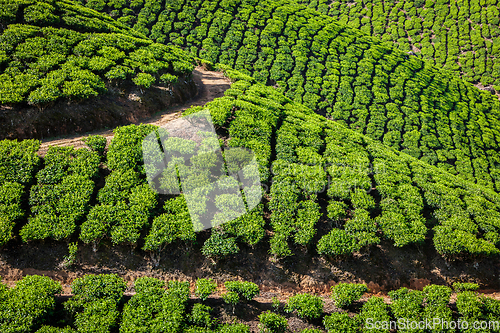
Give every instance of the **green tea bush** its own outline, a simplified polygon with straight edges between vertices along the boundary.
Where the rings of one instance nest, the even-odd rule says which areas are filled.
[[[354,333],[357,331],[357,327],[355,319],[350,317],[347,313],[342,313],[337,312],[325,317],[323,320],[323,324],[329,333]]]
[[[61,100],[78,102],[106,93],[112,84],[125,88],[132,83],[142,88],[148,88],[162,76],[161,84],[170,87],[180,76],[190,81],[190,74],[194,68],[194,59],[188,54],[176,48],[154,43],[141,34],[112,19],[107,15],[85,8],[76,2],[54,1],[42,1],[35,3],[14,2],[11,7],[3,3],[6,28],[2,30],[1,38],[3,42],[1,57],[0,103],[15,106],[35,105],[41,110]],[[99,6],[91,5],[92,9],[101,10],[105,9],[105,0]]]
[[[48,277],[33,275],[29,275],[17,282],[15,287],[8,289],[3,285],[0,285],[0,330],[3,332],[31,332],[48,319],[55,312],[56,302],[54,296],[62,292],[62,286]]]
[[[205,301],[212,293],[216,291],[217,287],[217,286],[216,282],[211,279],[207,279],[201,278],[196,280],[195,294],[203,301]]]
[[[179,289],[185,290],[183,284],[169,282],[170,286],[168,292],[164,289],[165,282],[155,278],[145,277],[137,279],[134,284],[134,288],[137,293],[123,306],[122,318],[120,326],[120,333],[128,333],[145,331],[149,332],[162,331],[178,331],[183,323],[185,316],[186,299],[185,292]]]
[[[31,187],[29,200],[32,214],[27,224],[19,231],[23,241],[42,240],[48,238],[59,240],[68,238],[76,231],[77,223],[86,215],[94,189],[100,159],[97,153],[84,149],[75,150],[72,146],[68,147],[60,147],[50,146],[44,158],[45,168],[39,171],[36,176],[38,183]]]
[[[250,331],[250,327],[244,324],[225,324],[220,326],[218,331],[221,333],[249,333]]]
[[[293,296],[288,299],[285,311],[292,312],[296,310],[298,315],[303,318],[310,319],[315,319],[321,317],[323,313],[323,301],[320,297],[305,293]]]
[[[453,283],[453,288],[456,292],[469,291],[476,291],[479,289],[479,285],[475,283],[470,283],[457,282]]]
[[[219,259],[231,255],[233,255],[239,252],[239,248],[234,237],[228,237],[225,233],[218,231],[214,230],[209,238],[204,244],[201,251],[204,256],[213,259]]]
[[[260,332],[271,333],[284,333],[288,327],[288,323],[286,319],[282,316],[269,311],[259,314],[259,328]]]
[[[500,107],[498,99],[489,92],[479,90],[468,82],[500,88],[498,66],[494,60],[499,51],[498,40],[500,29],[495,25],[497,5],[477,6],[467,2],[436,4],[418,2],[419,6],[405,7],[396,2],[386,5],[379,1],[372,3],[336,3],[330,0],[290,2],[261,1],[248,3],[243,1],[220,5],[216,0],[190,0],[182,5],[167,6],[163,11],[156,3],[143,2],[124,6],[120,15],[137,32],[146,34],[159,43],[168,43],[183,47],[199,58],[241,71],[233,75],[236,80],[253,80],[278,87],[277,92],[367,136],[465,179],[495,189],[500,189],[497,153],[499,133],[496,124]],[[216,116],[218,124],[228,115],[227,106]],[[406,222],[398,215],[399,229],[418,222]],[[462,22],[472,8],[478,9],[466,23]],[[110,14],[116,9],[108,5],[102,10]],[[421,239],[421,229],[409,237]],[[280,159],[286,155],[279,147],[276,152]],[[408,239],[395,240],[403,247]],[[462,80],[451,72],[462,72]],[[15,91],[22,95],[23,90],[20,86]],[[277,244],[286,252],[284,244]],[[237,94],[236,88],[228,94]]]
[[[336,306],[340,308],[347,308],[355,302],[359,300],[364,293],[368,291],[367,285],[363,284],[339,283],[331,288],[332,293],[331,297],[334,301]]]

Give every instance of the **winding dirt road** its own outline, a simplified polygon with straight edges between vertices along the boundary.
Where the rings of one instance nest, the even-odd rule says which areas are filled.
[[[170,121],[179,117],[181,113],[192,106],[202,106],[216,98],[223,96],[225,91],[230,87],[230,80],[224,76],[222,72],[209,71],[205,70],[201,67],[197,67],[193,72],[193,78],[198,89],[198,92],[196,96],[182,104],[175,106],[163,111],[148,119],[144,119],[141,123],[146,124],[152,124],[158,126],[162,126]],[[84,135],[79,134],[74,136],[69,136],[62,138],[58,138],[44,139],[38,152],[39,156],[44,156],[47,151],[49,146],[68,146],[72,145],[76,148],[83,148],[85,145],[81,140],[89,135],[100,135],[105,136],[109,145],[113,137],[113,130],[102,130],[87,133]]]

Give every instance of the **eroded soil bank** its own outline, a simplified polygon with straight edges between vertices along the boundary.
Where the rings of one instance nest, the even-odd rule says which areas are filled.
[[[134,280],[142,276],[150,276],[168,280],[172,279],[193,281],[202,277],[211,277],[222,283],[227,280],[242,279],[257,283],[263,292],[270,291],[286,295],[300,292],[329,293],[330,287],[339,282],[358,282],[367,283],[372,292],[384,294],[389,290],[405,287],[420,289],[429,284],[450,285],[454,282],[475,282],[480,284],[483,292],[492,293],[500,289],[498,274],[500,270],[500,262],[496,259],[485,259],[477,261],[461,261],[447,262],[433,250],[424,251],[422,247],[395,248],[388,242],[384,242],[365,253],[341,260],[331,260],[320,257],[305,249],[297,248],[293,249],[295,256],[280,260],[275,260],[269,256],[269,242],[266,238],[254,248],[240,244],[240,253],[222,260],[214,264],[201,254],[201,247],[210,234],[206,231],[199,234],[198,243],[194,245],[178,243],[169,245],[162,254],[159,267],[154,267],[148,253],[140,250],[143,244],[139,244],[134,250],[128,246],[115,246],[107,242],[101,243],[97,252],[93,252],[92,246],[80,243],[76,263],[71,269],[63,269],[61,263],[68,252],[66,243],[49,241],[24,244],[18,239],[11,242],[0,251],[0,275],[5,283],[13,284],[25,275],[37,274],[49,276],[63,283],[65,293],[70,293],[70,285],[73,280],[86,274],[117,273],[132,285]]]
[[[77,103],[64,101],[58,102],[54,105],[41,110],[36,107],[11,108],[3,106],[0,110],[0,139],[41,139],[64,135],[72,135],[134,123],[138,123],[158,112],[193,98],[197,93],[197,86],[193,77],[187,78],[180,78],[178,83],[170,90],[163,87],[154,86],[142,92],[135,86],[120,88],[108,87],[108,93]]]

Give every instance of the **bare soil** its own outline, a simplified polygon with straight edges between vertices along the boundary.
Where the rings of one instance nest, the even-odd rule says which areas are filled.
[[[265,239],[254,248],[240,244],[240,253],[222,260],[215,265],[201,254],[201,247],[209,235],[206,230],[198,235],[197,244],[187,245],[180,243],[171,244],[163,251],[159,267],[154,267],[148,253],[141,250],[143,244],[139,244],[135,249],[124,245],[116,246],[105,240],[101,243],[97,252],[93,252],[90,245],[79,244],[76,265],[66,270],[62,265],[63,257],[68,254],[67,244],[48,240],[25,244],[19,239],[15,239],[7,244],[0,252],[0,275],[5,283],[12,285],[26,275],[36,274],[49,276],[62,283],[65,295],[71,293],[70,285],[73,280],[86,274],[115,273],[122,277],[132,286],[135,279],[144,276],[149,276],[167,280],[180,280],[193,282],[198,278],[207,277],[214,278],[222,286],[223,282],[229,280],[245,280],[257,283],[263,292],[277,293],[281,297],[287,297],[300,292],[311,292],[317,294],[329,294],[331,286],[339,282],[350,282],[367,283],[373,294],[384,295],[390,290],[405,287],[421,290],[425,285],[432,284],[450,285],[454,282],[476,282],[482,286],[482,292],[498,295],[500,266],[497,259],[486,259],[474,261],[461,261],[447,262],[431,248],[426,251],[421,248],[410,246],[403,249],[394,248],[389,242],[383,242],[366,253],[360,253],[342,260],[325,259],[316,255],[314,249],[294,248],[294,256],[280,260],[276,260],[269,256],[269,240]]]
[[[170,121],[180,116],[181,113],[192,106],[202,106],[218,97],[222,97],[224,93],[230,86],[230,82],[221,72],[208,71],[198,66],[193,72],[192,77],[197,93],[186,100],[168,106],[155,113],[150,111],[147,113],[141,113],[128,119],[121,125],[132,124],[152,124],[157,126],[161,126]],[[76,149],[86,146],[81,140],[89,135],[101,135],[107,138],[108,145],[113,137],[113,129],[104,129],[58,138],[54,138],[43,139],[39,152],[42,157],[45,154],[49,146],[68,146],[73,145]]]

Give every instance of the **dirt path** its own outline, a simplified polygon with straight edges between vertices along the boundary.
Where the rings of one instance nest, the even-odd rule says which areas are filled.
[[[230,80],[222,75],[223,73],[205,70],[201,67],[197,67],[193,72],[193,78],[198,89],[198,93],[194,98],[180,105],[175,106],[159,113],[148,119],[142,119],[139,123],[148,124],[152,124],[158,126],[162,126],[170,121],[179,117],[181,113],[192,106],[202,106],[216,98],[223,96],[225,91],[230,87]],[[102,130],[98,131],[90,132],[83,135],[78,135],[61,138],[43,139],[38,154],[43,157],[47,151],[49,146],[68,146],[72,145],[76,148],[83,148],[85,145],[81,140],[89,135],[101,135],[107,138],[108,145],[113,137],[113,130]]]

